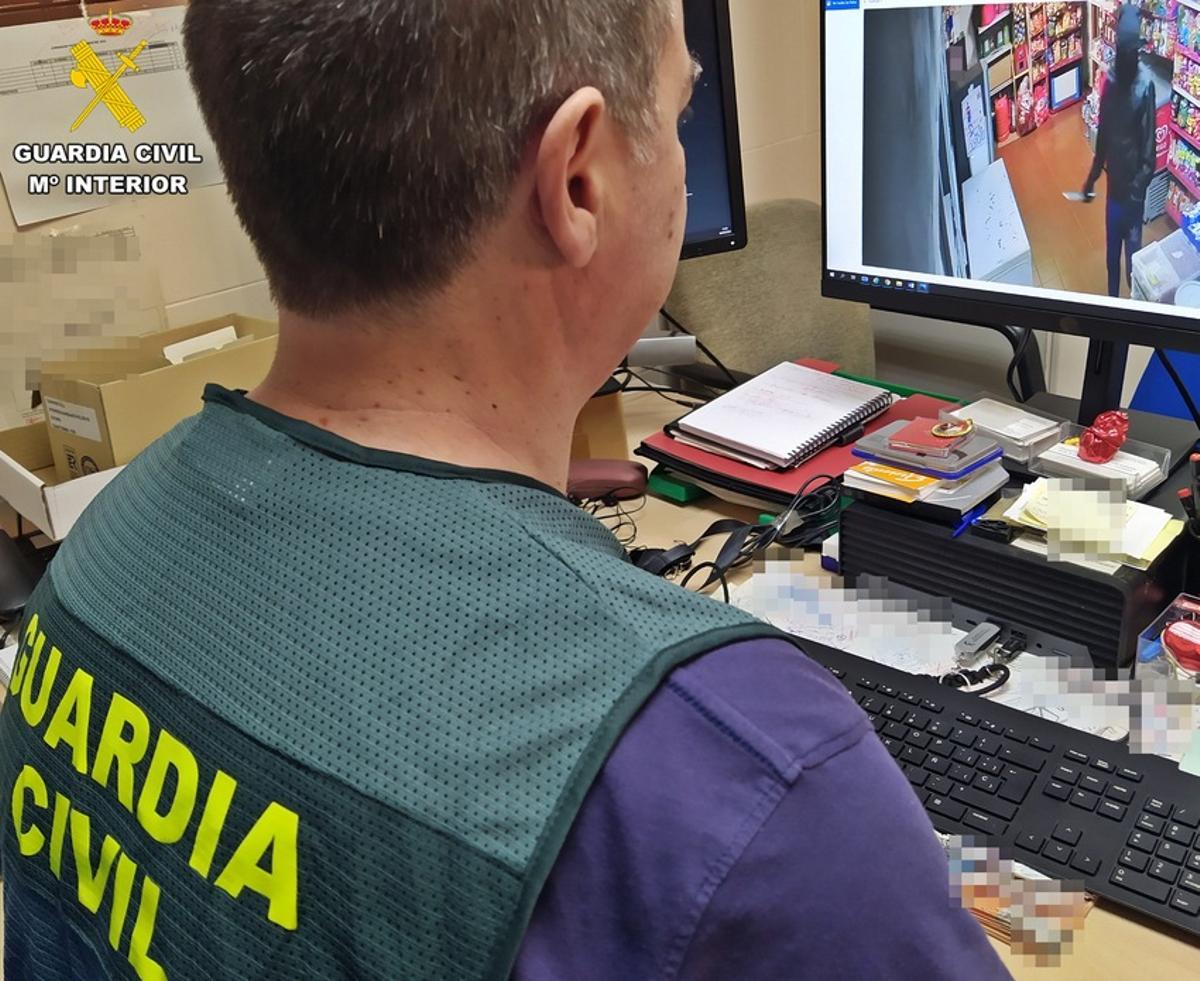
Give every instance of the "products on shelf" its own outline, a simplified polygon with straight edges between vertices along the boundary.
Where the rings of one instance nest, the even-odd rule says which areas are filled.
[[[1026,135],[1034,131],[1037,125],[1033,85],[1029,78],[1023,78],[1018,85],[1016,104],[1016,111],[1017,131],[1022,135]]]
[[[1046,17],[1048,26],[1047,31],[1052,41],[1060,39],[1079,30],[1082,25],[1083,15],[1083,5],[1078,3],[1052,3],[1047,5]]]
[[[1049,94],[1048,85],[1044,82],[1034,86],[1034,112],[1036,121],[1039,126],[1045,123],[1050,115]]]
[[[1141,34],[1144,44],[1144,50],[1161,57],[1171,57],[1175,52],[1175,46],[1177,34],[1177,23],[1173,13],[1169,18],[1156,16],[1143,18],[1141,26]]]
[[[1177,52],[1174,59],[1173,83],[1175,88],[1200,100],[1200,64],[1182,54]]]
[[[1177,216],[1177,221],[1183,216],[1192,213],[1197,206],[1197,202],[1192,196],[1178,181],[1171,180],[1168,192],[1168,211]]]
[[[1200,107],[1176,93],[1172,97],[1172,115],[1174,124],[1187,135],[1200,141]]]
[[[1082,56],[1082,37],[1080,33],[1074,33],[1054,41],[1050,44],[1047,54],[1047,58],[1052,68]]]
[[[1200,151],[1192,147],[1185,141],[1181,139],[1175,139],[1172,143],[1170,154],[1170,164],[1173,169],[1184,176],[1193,187],[1200,185]]]
[[[1193,52],[1200,52],[1200,11],[1181,5],[1178,10],[1177,29],[1177,45],[1188,49]]]

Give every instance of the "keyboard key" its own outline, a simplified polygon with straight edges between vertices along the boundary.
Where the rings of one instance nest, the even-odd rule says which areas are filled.
[[[1003,799],[1018,804],[1022,803],[1028,795],[1035,778],[1033,774],[1023,771],[1018,771],[1011,767],[1006,768],[998,794]]]
[[[1200,894],[1200,875],[1190,871],[1185,871],[1179,884],[1181,888]]]
[[[1101,863],[1095,856],[1078,853],[1071,862],[1071,867],[1087,875],[1094,876],[1098,874],[1100,869]]]
[[[909,732],[906,741],[911,745],[923,749],[927,747],[932,740],[927,734],[914,730]]]
[[[1118,822],[1124,820],[1127,813],[1127,807],[1110,800],[1102,800],[1096,812],[1102,816]]]
[[[1149,856],[1141,852],[1126,848],[1122,853],[1119,860],[1121,864],[1141,873],[1145,871],[1150,861]]]
[[[915,787],[920,787],[924,785],[929,776],[925,771],[914,768],[909,770],[908,775],[909,782]]]
[[[1039,773],[1045,764],[1045,758],[1039,753],[1020,746],[1005,745],[1001,750],[999,756],[1004,762],[1011,763]]]
[[[968,806],[997,816],[1006,821],[1011,821],[1016,814],[1017,806],[962,784],[957,784],[951,793],[953,799]]]
[[[998,734],[1003,734],[1004,726],[989,720],[986,720],[980,723],[980,728],[989,733]]]
[[[967,725],[974,726],[978,724],[978,719],[972,715],[964,712],[960,712],[957,717],[959,722]]]
[[[878,735],[881,731],[888,722],[880,716],[873,715],[869,715],[868,718],[871,723],[874,730]]]
[[[998,736],[990,735],[984,735],[978,740],[974,748],[982,755],[994,756],[998,754],[1003,744],[1001,740]]]
[[[923,730],[929,724],[930,720],[929,716],[924,713],[916,711],[909,711],[905,717],[904,722],[916,729]]]
[[[898,757],[904,747],[902,743],[888,737],[882,737],[881,741],[892,757]]]
[[[861,677],[856,680],[855,685],[860,688],[871,691],[874,691],[877,687],[876,683],[868,678]]]
[[[949,773],[950,778],[956,782],[967,783],[971,782],[974,777],[974,773],[973,768],[957,763],[951,766]]]
[[[1004,768],[1000,761],[992,757],[982,757],[976,765],[976,769],[984,773],[995,776],[999,776],[1002,772]]]
[[[1063,801],[1068,800],[1072,793],[1071,788],[1064,784],[1051,780],[1047,784],[1044,790],[1044,794],[1053,798]],[[1003,796],[1003,791],[999,796]]]
[[[1170,863],[1160,860],[1154,860],[1150,866],[1149,875],[1154,878],[1173,885],[1179,874],[1178,867]]]
[[[883,700],[875,696],[866,696],[860,700],[860,704],[864,711],[870,714],[879,714],[885,706]]]
[[[969,767],[974,767],[979,758],[978,754],[960,746],[956,748],[952,756],[953,761]]]
[[[899,703],[888,703],[880,714],[887,718],[901,723],[907,714],[907,707]]]
[[[1059,842],[1049,841],[1042,850],[1042,855],[1054,861],[1064,864],[1068,863],[1074,851],[1068,846]]]
[[[927,755],[925,751],[914,746],[908,746],[903,749],[900,758],[904,761],[913,765],[919,767],[924,763]]]
[[[1102,794],[1107,786],[1107,781],[1096,777],[1090,774],[1082,774],[1078,786],[1082,789],[1098,794]]]
[[[1071,760],[1082,765],[1086,765],[1089,761],[1089,757],[1085,754],[1073,749],[1070,749],[1065,752],[1065,756]]]
[[[1182,846],[1176,843],[1169,841],[1162,841],[1159,846],[1157,852],[1158,857],[1177,865],[1182,865],[1187,857],[1187,850]]]
[[[954,727],[952,723],[946,720],[935,720],[928,726],[926,731],[934,736],[941,737],[948,737],[953,730]]]
[[[966,811],[966,807],[961,804],[948,800],[941,796],[935,795],[926,802],[926,809],[934,813],[948,818],[953,821],[960,821]]]
[[[935,738],[928,747],[929,751],[935,755],[950,757],[957,747],[947,739],[939,738]]]
[[[951,761],[944,757],[935,755],[930,755],[923,765],[928,770],[934,773],[941,774],[945,774],[951,765]]]
[[[1138,819],[1136,823],[1136,827],[1141,830],[1145,831],[1156,836],[1161,834],[1164,827],[1164,823],[1163,819],[1152,815],[1143,813]]]
[[[944,776],[939,775],[935,775],[930,777],[926,784],[926,789],[941,796],[948,796],[953,788],[953,782]]]
[[[921,704],[923,709],[934,714],[939,714],[943,711],[943,707],[940,703],[927,699],[922,699]]]
[[[1165,836],[1169,841],[1177,843],[1185,848],[1191,845],[1195,834],[1183,826],[1176,823],[1171,823],[1166,826]]]
[[[896,689],[890,686],[882,684],[879,684],[877,689],[880,693],[889,698],[894,698],[898,693]]]
[[[1194,807],[1182,807],[1175,811],[1174,816],[1175,822],[1186,826],[1193,829],[1200,827],[1200,808]]]
[[[1123,804],[1128,804],[1132,802],[1133,798],[1133,791],[1129,788],[1123,785],[1116,783],[1112,783],[1108,788],[1106,792],[1107,796]]]
[[[999,836],[1007,829],[1007,824],[994,817],[973,809],[968,809],[963,819],[965,825],[979,831],[992,835]]]
[[[1165,902],[1171,890],[1169,886],[1150,877],[1119,866],[1114,871],[1109,881],[1113,884],[1160,903]]]
[[[1195,871],[1200,872],[1200,852],[1196,852],[1191,855],[1186,863],[1188,868]]]
[[[1193,916],[1200,914],[1200,897],[1177,889],[1170,903],[1171,908]]]
[[[901,692],[899,697],[903,701],[912,705],[919,705],[921,700],[919,696],[908,692]]]
[[[1100,799],[1096,795],[1086,791],[1080,790],[1075,790],[1070,799],[1070,803],[1074,806],[1089,811],[1094,811]]]
[[[887,724],[883,730],[883,734],[888,737],[902,741],[906,738],[910,730],[899,722],[893,721]]]
[[[1001,781],[996,777],[983,773],[977,774],[973,783],[974,787],[987,793],[992,794],[996,793],[1000,785]]]
[[[1082,832],[1078,826],[1064,822],[1060,822],[1056,827],[1052,834],[1052,838],[1061,842],[1074,846],[1079,842]]]
[[[1035,853],[1040,851],[1044,841],[1043,837],[1031,832],[1024,832],[1017,836],[1016,844],[1022,848]]]
[[[840,680],[845,678],[845,672],[839,669],[830,666],[829,670],[834,676]]]
[[[1058,766],[1052,774],[1052,778],[1061,782],[1072,785],[1076,784],[1079,778],[1079,772],[1075,767]]]
[[[1113,773],[1115,769],[1114,765],[1110,762],[1100,758],[1098,758],[1089,765],[1096,769],[1106,773]]]
[[[1144,805],[1145,810],[1154,815],[1164,818],[1169,818],[1173,809],[1172,805],[1157,798],[1150,798]]]
[[[1130,836],[1127,843],[1132,847],[1136,849],[1149,854],[1153,853],[1157,843],[1154,837],[1142,831],[1134,831]]]
[[[1026,743],[1028,737],[1023,733],[1018,730],[1010,728],[1006,730],[1005,736],[1010,740],[1020,743]]]
[[[960,746],[971,748],[974,744],[977,737],[975,733],[960,726],[961,727],[955,727],[950,736],[951,741]]]
[[[1028,745],[1047,753],[1053,752],[1056,745],[1052,742],[1039,736],[1035,736],[1030,738]]]
[[[1136,783],[1141,782],[1142,778],[1142,774],[1138,771],[1123,767],[1117,770],[1118,777],[1128,781]]]

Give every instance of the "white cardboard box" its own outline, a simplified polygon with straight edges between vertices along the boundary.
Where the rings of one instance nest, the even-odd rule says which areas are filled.
[[[62,483],[56,472],[47,425],[43,422],[0,432],[0,497],[53,541],[62,541],[92,501],[124,468],[115,468]]]

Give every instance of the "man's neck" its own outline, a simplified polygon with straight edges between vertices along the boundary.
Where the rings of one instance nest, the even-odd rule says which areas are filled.
[[[522,349],[511,344],[510,338],[530,337],[529,324],[515,325],[505,314],[492,312],[484,322],[442,311],[437,315],[317,322],[281,312],[279,354],[267,379],[249,397],[286,415],[303,420],[360,445],[468,467],[520,473],[564,491],[575,420],[585,400],[570,384],[566,353],[548,342]]]

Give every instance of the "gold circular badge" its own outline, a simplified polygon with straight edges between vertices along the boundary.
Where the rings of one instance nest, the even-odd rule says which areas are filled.
[[[932,435],[938,438],[947,439],[956,439],[964,437],[974,432],[975,426],[973,420],[965,420],[961,421],[950,421],[942,423],[933,428]]]

